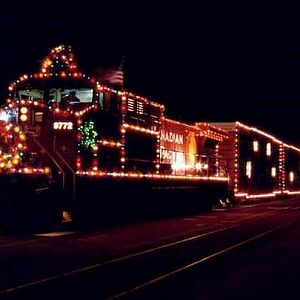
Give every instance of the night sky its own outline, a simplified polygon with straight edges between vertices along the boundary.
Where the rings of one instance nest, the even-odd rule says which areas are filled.
[[[83,72],[93,74],[98,68],[118,65],[125,55],[125,85],[127,89],[166,105],[166,114],[175,119],[189,122],[198,121],[232,121],[239,120],[263,129],[289,142],[300,145],[299,123],[300,107],[300,1],[277,1],[246,0],[234,1],[179,1],[177,5],[174,1],[140,1],[136,3],[108,1],[81,1],[32,0],[28,1],[12,1],[0,4],[0,31],[1,35],[0,62],[0,98],[5,100],[8,83],[15,80],[19,75],[34,73],[39,67],[39,62],[48,52],[51,47],[64,43],[72,45],[79,61],[79,67]]]

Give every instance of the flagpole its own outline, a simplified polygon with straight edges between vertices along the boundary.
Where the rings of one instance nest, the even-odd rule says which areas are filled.
[[[124,91],[124,66],[126,58],[123,54],[121,62],[118,68],[119,71],[122,71],[123,76],[122,91],[123,93]]]
[[[120,64],[118,68],[118,70],[122,70],[123,69],[126,58],[125,56],[122,56],[122,59]]]

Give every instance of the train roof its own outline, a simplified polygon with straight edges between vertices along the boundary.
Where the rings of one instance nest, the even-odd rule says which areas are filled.
[[[281,144],[285,147],[294,150],[298,152],[300,152],[300,148],[294,145],[288,144],[274,136],[270,134],[255,127],[247,125],[238,121],[234,122],[219,122],[209,123],[216,127],[218,127],[228,132],[231,132],[236,130],[236,128],[241,128],[250,132],[254,132],[255,133],[263,136],[271,140],[276,143]]]
[[[50,53],[42,60],[40,69],[37,73],[29,75],[25,74],[21,76],[14,82],[10,83],[8,88],[9,92],[9,103],[16,88],[24,86],[28,83],[34,81],[35,83],[40,81],[49,82],[54,82],[60,80],[70,81],[68,82],[83,80],[96,90],[101,91],[110,91],[128,97],[133,97],[145,103],[158,107],[163,111],[165,110],[165,106],[155,101],[151,101],[144,97],[135,94],[126,90],[121,86],[110,86],[94,77],[85,74],[78,69],[77,61],[72,51],[72,46],[60,45],[50,50]]]

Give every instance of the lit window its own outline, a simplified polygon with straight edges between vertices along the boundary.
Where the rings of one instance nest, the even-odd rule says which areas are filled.
[[[256,141],[253,141],[253,148],[254,152],[258,152],[259,146],[258,141],[254,140]]]
[[[267,143],[266,148],[266,154],[267,156],[271,156],[271,143]]]
[[[137,113],[139,114],[143,114],[143,109],[144,111],[143,107],[143,103],[138,101],[137,102]]]
[[[272,177],[276,177],[276,169],[277,168],[273,167],[271,169],[271,175]]]
[[[128,105],[128,111],[134,112],[136,110],[134,109],[135,101],[132,99],[128,99],[128,103],[127,101]]]
[[[291,171],[289,174],[289,178],[290,182],[293,182],[294,180],[294,173]]]
[[[246,175],[250,180],[251,176],[252,170],[252,165],[251,161],[247,161],[246,164]]]

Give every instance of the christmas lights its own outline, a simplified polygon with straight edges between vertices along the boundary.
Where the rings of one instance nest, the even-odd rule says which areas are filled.
[[[152,178],[157,180],[168,179],[176,180],[195,181],[211,181],[228,182],[228,177],[208,176],[192,176],[170,175],[155,174],[149,173],[150,174],[137,173],[130,173],[132,172],[127,173],[121,172],[122,173],[114,172],[108,172],[89,170],[79,170],[75,173],[78,175],[83,176],[112,177],[118,177],[139,178]]]
[[[98,134],[97,133],[94,129],[94,122],[92,121],[88,121],[79,127],[79,130],[82,136],[80,142],[81,145],[85,148],[89,148],[93,147],[96,143],[96,138]]]
[[[73,142],[75,155],[73,159],[74,168],[79,176],[105,176],[139,178],[146,178],[184,180],[202,180],[227,181],[228,177],[219,171],[221,151],[219,144],[228,138],[228,132],[211,124],[198,122],[192,125],[168,119],[163,115],[165,106],[124,90],[119,91],[113,88],[103,85],[94,78],[83,73],[79,70],[76,59],[70,46],[60,45],[52,50],[42,61],[39,71],[31,75],[24,74],[8,86],[10,96],[7,100],[7,109],[17,109],[20,127],[8,127],[4,135],[5,142],[10,145],[9,151],[0,151],[0,167],[26,173],[28,169],[24,169],[22,163],[22,156],[26,155],[28,130],[36,113],[40,115],[40,126],[49,115],[54,118],[49,121],[49,127],[56,136],[63,136],[68,130],[68,135],[72,136],[75,126],[79,128],[75,133]],[[287,152],[294,151],[300,154],[300,149],[292,145],[286,144],[275,137],[259,129],[236,122],[232,148],[233,162],[230,182],[236,197],[254,198],[258,196],[244,191],[245,187],[240,181],[240,177],[246,175],[248,182],[255,180],[256,161],[249,157],[241,162],[241,141],[242,131],[253,133],[255,140],[249,141],[249,147],[253,147],[257,159],[262,152],[267,157],[269,165],[266,171],[272,182],[277,182],[276,190],[281,193],[286,190],[286,177],[290,178],[288,183],[297,181],[298,175],[297,171],[286,170]],[[14,99],[16,93],[28,83],[35,83],[40,81],[50,82],[59,80],[75,84],[84,82],[94,93],[90,102],[86,102],[81,106],[62,107],[61,102],[46,104],[44,99]],[[127,148],[126,141],[129,131],[132,136],[136,132],[137,137],[148,135],[149,140],[153,141],[153,158],[143,161],[149,164],[149,169],[138,172],[127,172],[130,160],[126,155]],[[100,133],[94,129],[100,127],[97,118],[108,112],[104,110],[100,100],[101,94],[105,98],[105,94],[112,95],[117,99],[117,109],[114,113],[118,122],[117,135],[100,138]],[[113,153],[117,158],[113,169],[117,172],[110,172],[101,165],[101,156],[106,150],[109,154]],[[163,174],[163,164],[167,165],[161,156],[167,151],[181,158],[171,161],[167,167],[173,168],[167,175]],[[207,138],[212,141],[210,149],[203,149]],[[272,198],[276,191],[272,193],[261,193]],[[205,161],[199,160],[201,155],[210,158]],[[272,159],[279,152],[276,164]],[[175,175],[180,169],[187,172]],[[266,152],[260,151],[266,144]],[[212,176],[199,176],[199,174],[207,174]],[[90,157],[87,163],[85,154]],[[210,153],[201,153],[207,150]],[[173,131],[172,127],[179,129]],[[265,137],[266,141],[259,137]]]

